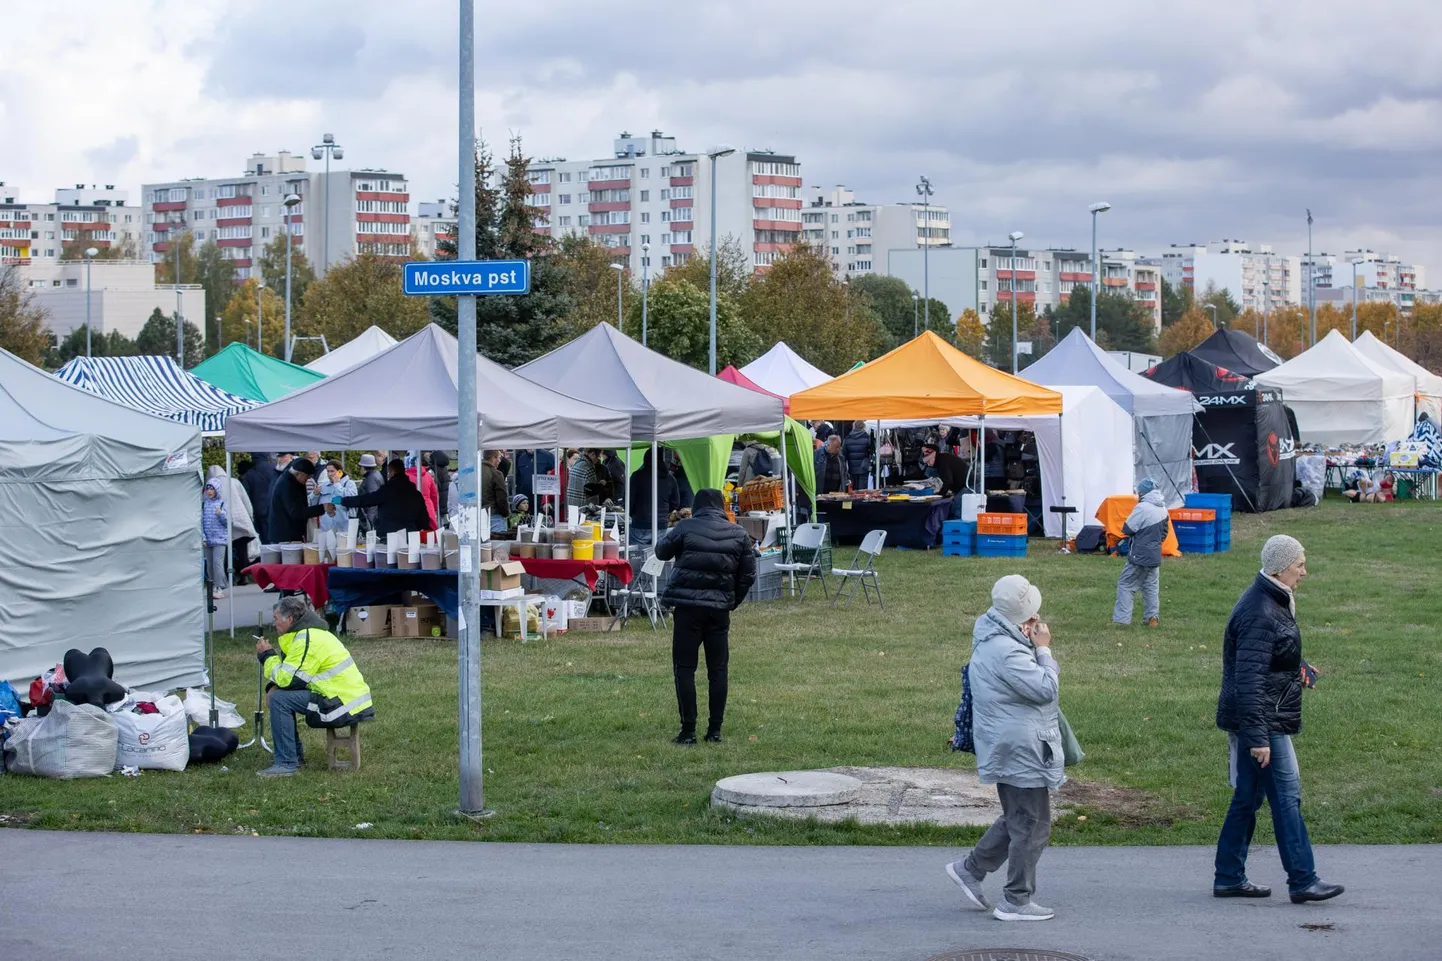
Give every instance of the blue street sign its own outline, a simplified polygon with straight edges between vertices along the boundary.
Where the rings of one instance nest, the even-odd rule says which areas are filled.
[[[404,265],[404,294],[427,296],[466,294],[484,295],[495,294],[527,294],[530,289],[530,263],[526,260],[499,260],[495,261],[443,261],[409,262]]]

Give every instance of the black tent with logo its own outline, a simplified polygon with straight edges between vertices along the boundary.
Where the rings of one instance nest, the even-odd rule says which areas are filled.
[[[1279,390],[1258,387],[1251,379],[1184,352],[1145,372],[1145,376],[1159,383],[1190,390],[1205,410],[1194,417],[1193,443],[1198,492],[1232,494],[1234,510],[1260,512],[1290,507],[1295,477],[1295,437]]]
[[[1281,359],[1247,333],[1229,328],[1223,328],[1217,330],[1190,352],[1196,357],[1234,374],[1251,377],[1277,367],[1282,363]]]

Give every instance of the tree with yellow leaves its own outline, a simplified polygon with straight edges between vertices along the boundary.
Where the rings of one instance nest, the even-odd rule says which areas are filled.
[[[220,312],[221,347],[239,341],[256,348],[257,326],[257,279],[252,277],[236,288],[234,294]],[[284,358],[284,309],[283,296],[266,287],[261,289],[261,352],[273,357]]]
[[[955,327],[955,345],[972,358],[981,359],[986,337],[986,329],[975,309],[966,307],[957,319]]]
[[[361,253],[330,269],[325,276],[310,285],[298,317],[293,317],[294,332],[301,336],[324,336],[328,345],[333,348],[352,340],[374,324],[400,340],[423,328],[431,320],[427,298],[406,296],[403,289],[400,263],[371,253]],[[322,349],[318,343],[304,342],[296,347],[291,361],[303,364],[320,356]]]
[[[1201,344],[1214,330],[1208,312],[1198,307],[1193,307],[1185,312],[1175,323],[1163,330],[1158,341],[1158,348],[1164,357],[1168,358],[1182,352],[1191,350]]]

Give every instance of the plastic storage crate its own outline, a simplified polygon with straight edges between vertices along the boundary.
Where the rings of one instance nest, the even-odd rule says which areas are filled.
[[[1168,512],[1172,522],[1216,522],[1216,510],[1210,509],[1184,507],[1172,509]]]
[[[977,534],[1012,535],[1026,535],[1028,531],[1028,515],[1024,513],[980,513],[977,517]]]
[[[942,526],[941,543],[943,556],[972,556],[976,550],[977,524],[973,522],[959,521],[945,521]]]
[[[1188,508],[1210,509],[1216,512],[1216,520],[1230,519],[1232,512],[1232,494],[1217,494],[1189,493],[1184,496],[1184,506]]]
[[[759,574],[746,596],[746,601],[751,602],[778,600],[783,596],[783,573],[778,571],[772,571],[767,573]]]
[[[1216,521],[1173,521],[1172,525],[1180,548],[1184,554],[1207,554],[1214,553],[1216,548]]]
[[[980,556],[1001,557],[1026,557],[1028,537],[1024,534],[992,534],[979,532],[976,541],[976,554]]]

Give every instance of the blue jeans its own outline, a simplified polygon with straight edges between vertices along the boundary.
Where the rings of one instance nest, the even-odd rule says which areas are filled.
[[[508,518],[504,516],[492,514],[490,522],[490,529],[492,533],[498,533],[507,531],[509,529]]]
[[[653,531],[648,527],[644,528],[633,524],[629,527],[628,534],[628,539],[630,544],[634,546],[648,546],[652,544],[653,540]]]
[[[1270,805],[1275,836],[1282,864],[1287,873],[1289,892],[1297,892],[1317,882],[1312,847],[1300,808],[1301,794],[1300,773],[1290,736],[1273,733],[1270,737],[1271,759],[1268,767],[1263,768],[1238,741],[1235,735],[1230,735],[1230,762],[1234,795],[1219,837],[1215,861],[1215,887],[1237,886],[1247,880],[1245,864],[1256,823],[1256,815],[1264,799]]]
[[[278,767],[296,767],[303,759],[303,748],[298,735],[299,717],[304,715],[311,696],[308,690],[284,690],[276,689],[269,693],[267,700],[271,721],[272,746],[274,750],[274,764]]]

